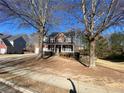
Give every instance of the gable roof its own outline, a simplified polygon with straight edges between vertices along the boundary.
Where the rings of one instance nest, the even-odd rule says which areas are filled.
[[[1,32],[0,35],[3,35]]]
[[[12,45],[10,41],[13,41],[17,39],[24,38],[22,39],[26,42],[30,41],[29,40],[28,36],[24,35],[10,36],[12,35],[5,35],[0,33],[0,38],[4,43],[6,46],[11,46],[12,48]]]
[[[75,34],[75,32],[54,32],[50,34],[49,37],[55,37],[59,34],[62,33],[66,36],[69,37],[70,36],[74,36]]]
[[[49,37],[54,37],[60,32],[54,32],[50,34]]]
[[[25,35],[21,35],[21,36],[26,42],[30,42],[30,37],[28,35],[24,34]]]
[[[12,46],[10,42],[6,39],[2,39],[6,46]]]
[[[18,35],[16,36],[12,36],[6,39],[11,40],[12,40],[12,41],[17,39],[21,37],[22,36]]]
[[[75,34],[74,30],[73,32],[66,32],[64,33],[67,37],[72,36],[76,35]]]
[[[11,35],[8,35],[0,34],[0,38],[3,39],[11,37]]]
[[[8,46],[12,46],[10,42],[6,39],[1,39],[0,37],[0,41],[1,41],[5,44],[0,44],[0,48],[5,48],[5,45],[7,47]]]

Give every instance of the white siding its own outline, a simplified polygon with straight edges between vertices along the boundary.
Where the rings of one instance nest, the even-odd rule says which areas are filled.
[[[54,38],[50,38],[50,42],[52,43],[55,42]]]
[[[49,51],[49,49],[47,48],[43,48],[43,51]]]
[[[7,53],[7,49],[5,48],[0,48],[0,54],[6,54]]]
[[[39,48],[37,47],[35,47],[35,54],[38,54],[39,52]]]
[[[68,38],[67,36],[66,41],[67,42],[71,42],[71,38]]]
[[[10,41],[11,45],[14,46],[14,41]]]

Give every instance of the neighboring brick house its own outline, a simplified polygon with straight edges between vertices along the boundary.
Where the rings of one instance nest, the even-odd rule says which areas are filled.
[[[0,54],[4,54],[13,53],[23,53],[24,51],[23,50],[26,46],[26,41],[21,37],[23,36],[9,36],[1,34],[0,35]]]

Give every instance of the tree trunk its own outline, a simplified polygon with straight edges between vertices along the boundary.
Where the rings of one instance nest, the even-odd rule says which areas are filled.
[[[89,50],[90,53],[89,56],[89,67],[91,67],[91,68],[96,66],[95,61],[95,40],[91,41],[89,43],[90,52]]]
[[[39,59],[43,58],[43,39],[44,37],[43,32],[43,28],[40,28],[40,30],[38,34],[39,35],[38,40],[39,38],[38,43],[39,51],[37,59]]]

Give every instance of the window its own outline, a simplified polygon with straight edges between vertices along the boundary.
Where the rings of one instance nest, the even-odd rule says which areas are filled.
[[[51,43],[54,43],[54,39],[52,37],[50,40]]]
[[[71,38],[66,38],[66,42],[71,42]]]

